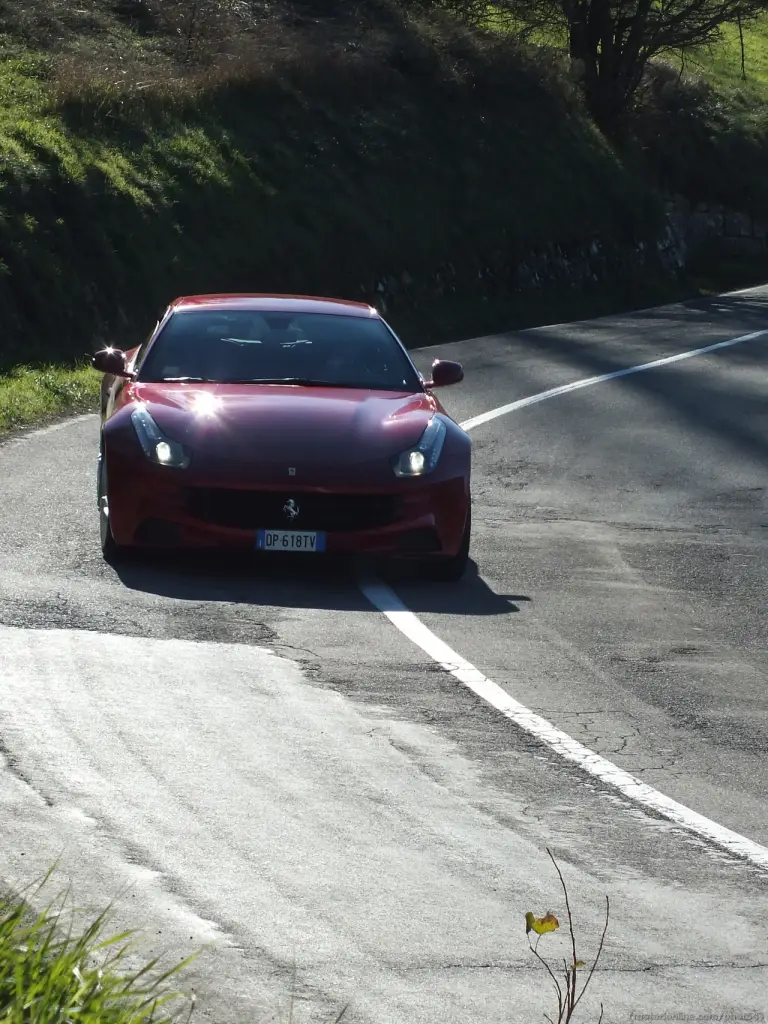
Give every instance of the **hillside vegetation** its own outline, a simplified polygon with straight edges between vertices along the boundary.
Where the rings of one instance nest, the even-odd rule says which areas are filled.
[[[379,301],[410,344],[661,300],[682,285],[624,257],[639,241],[654,243],[662,221],[656,185],[734,202],[748,190],[751,204],[768,209],[764,98],[768,95],[768,28],[757,26],[747,40],[750,81],[742,83],[733,46],[688,58],[689,75],[673,87],[650,80],[635,122],[636,149],[620,156],[590,122],[553,40],[541,47],[521,46],[506,36],[468,31],[444,17],[414,17],[386,0],[349,5],[296,0],[282,8],[247,2],[203,8],[217,16],[193,25],[187,0],[78,0],[10,0],[0,4],[0,317],[0,374],[20,365],[75,364],[103,340],[127,345],[149,330],[171,296],[197,291],[250,290],[328,294]],[[71,400],[56,371],[15,372],[25,389],[0,379],[0,431],[88,400],[80,373]],[[565,259],[596,238],[606,254],[587,288],[525,288],[518,267],[554,245]]]

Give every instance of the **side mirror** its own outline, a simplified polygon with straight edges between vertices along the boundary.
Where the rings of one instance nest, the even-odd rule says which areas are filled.
[[[432,365],[432,379],[428,386],[431,387],[444,387],[459,383],[464,379],[464,373],[462,365],[457,362],[445,360],[436,360]]]
[[[106,348],[97,352],[93,357],[92,364],[95,369],[105,374],[121,377],[129,377],[133,375],[126,369],[126,355],[122,350],[110,348]]]

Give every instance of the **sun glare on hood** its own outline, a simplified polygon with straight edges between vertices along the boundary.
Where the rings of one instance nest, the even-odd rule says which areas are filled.
[[[206,392],[198,392],[190,398],[190,411],[196,416],[203,418],[215,418],[220,410],[221,404],[220,400],[213,394]]]

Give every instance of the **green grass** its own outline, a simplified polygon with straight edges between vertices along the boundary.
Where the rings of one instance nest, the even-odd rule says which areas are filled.
[[[24,900],[2,899],[0,903],[0,1020],[7,1024],[167,1024],[178,1016],[178,1010],[169,1015],[169,1010],[178,997],[165,986],[169,979],[186,965],[181,964],[166,972],[159,971],[156,959],[137,969],[127,967],[128,956],[133,953],[130,932],[104,938],[105,916],[100,916],[81,930],[76,929],[73,915],[64,913],[65,900],[50,906],[37,916],[32,915]]]
[[[737,26],[727,26],[723,33],[724,37],[722,44],[705,50],[696,51],[692,56],[691,69],[701,73],[720,88],[751,89],[764,96],[768,95],[768,16],[747,25],[744,30],[746,86],[742,78],[741,65],[741,53]]]
[[[67,414],[96,410],[98,403],[100,376],[90,367],[69,368],[53,365],[34,368],[16,367],[8,374],[0,377],[0,435]]]

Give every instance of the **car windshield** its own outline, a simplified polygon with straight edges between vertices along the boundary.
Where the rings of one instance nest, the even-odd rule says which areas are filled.
[[[308,385],[416,392],[422,388],[421,381],[400,346],[385,325],[376,318],[329,314],[273,312],[250,310],[206,310],[179,311],[173,314],[148,352],[138,374],[139,381],[201,381],[251,383],[298,383]]]

